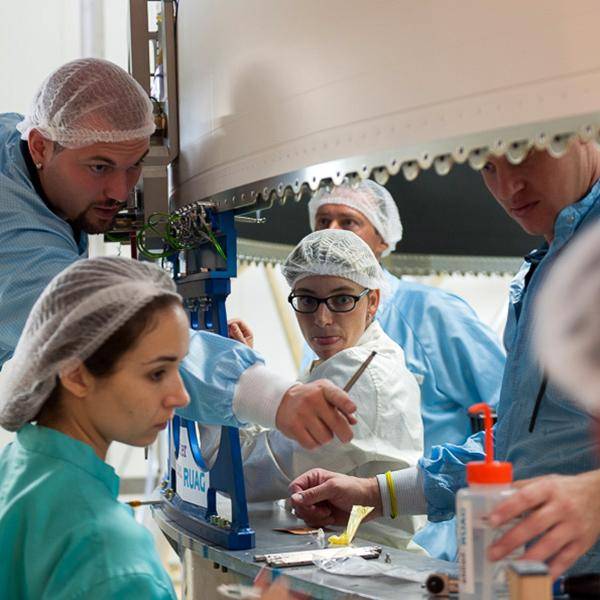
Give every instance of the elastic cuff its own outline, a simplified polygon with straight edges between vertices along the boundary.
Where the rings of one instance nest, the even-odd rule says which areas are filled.
[[[379,474],[375,477],[377,477],[382,503],[382,509],[383,517],[387,518],[391,518],[391,500],[385,474]]]
[[[423,487],[423,480],[421,470],[417,467],[410,467],[402,470],[392,472],[392,476],[396,493],[398,514],[411,515],[416,515],[427,514],[427,504]]]
[[[256,363],[242,373],[235,388],[232,406],[234,414],[239,421],[256,424],[270,428],[275,428],[276,414],[284,394],[291,387],[297,383],[281,376],[277,373],[261,364]]]

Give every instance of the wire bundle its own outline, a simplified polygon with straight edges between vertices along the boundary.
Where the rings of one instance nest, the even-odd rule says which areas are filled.
[[[183,250],[193,250],[205,241],[209,241],[214,247],[217,252],[223,259],[227,260],[226,255],[213,233],[212,228],[201,213],[182,215],[178,213],[155,212],[149,216],[148,221],[141,227],[136,236],[136,244],[138,252],[148,259],[155,260],[166,258]],[[152,251],[147,244],[147,236],[150,231],[153,237],[161,239],[165,248],[161,251]]]

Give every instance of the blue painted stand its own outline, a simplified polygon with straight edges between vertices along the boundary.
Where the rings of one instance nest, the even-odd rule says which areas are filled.
[[[231,427],[222,427],[220,444],[217,457],[212,467],[208,468],[202,456],[201,447],[195,423],[176,416],[169,428],[169,466],[167,476],[167,485],[175,494],[162,505],[165,511],[171,519],[194,535],[230,550],[240,550],[253,548],[255,544],[255,535],[249,524],[238,429]],[[189,310],[192,328],[209,330],[227,337],[227,322],[225,302],[230,292],[230,278],[237,275],[237,246],[233,212],[209,213],[215,234],[227,257],[226,262],[208,241],[196,249],[185,252],[187,274],[179,277],[178,257],[174,259],[175,280]],[[177,492],[176,465],[171,463],[172,456],[179,457],[181,429],[186,428],[191,453],[198,470],[209,474],[210,485],[207,491],[208,505],[204,507],[183,500]],[[229,524],[218,518],[216,504],[217,491],[231,498],[232,518]],[[212,265],[209,271],[201,272],[200,266]]]

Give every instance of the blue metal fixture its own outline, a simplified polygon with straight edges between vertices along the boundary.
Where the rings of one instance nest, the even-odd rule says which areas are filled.
[[[248,549],[254,547],[255,541],[254,531],[249,526],[239,435],[237,428],[222,426],[219,450],[214,465],[210,469],[204,460],[197,423],[175,416],[169,429],[169,462],[166,483],[164,511],[180,526],[213,544],[232,550]],[[178,288],[189,314],[192,328],[207,330],[227,336],[226,299],[230,292],[230,278],[237,275],[236,235],[233,211],[214,212],[204,207],[195,207],[184,215],[182,226],[188,229],[182,233],[189,237],[190,229],[199,234],[202,239],[190,249],[184,250],[170,259]],[[217,513],[217,491],[230,498],[232,513],[230,522]]]

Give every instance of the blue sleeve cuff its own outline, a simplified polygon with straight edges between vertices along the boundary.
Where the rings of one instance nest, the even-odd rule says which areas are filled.
[[[422,473],[424,494],[427,501],[427,511],[429,520],[436,522],[453,518],[455,511],[455,497],[458,490],[466,486],[466,462],[484,460],[483,442],[484,432],[480,432],[468,438],[464,444],[460,446],[451,444],[433,447],[430,458],[420,458],[419,463],[419,468]]]
[[[234,340],[215,334],[203,331],[191,331],[189,353],[181,364],[180,373],[190,397],[190,403],[185,407],[176,411],[179,416],[206,424],[218,424],[239,427],[245,425],[234,415],[233,402],[236,386],[241,376],[248,368],[257,363],[264,364],[264,360],[254,350]]]

